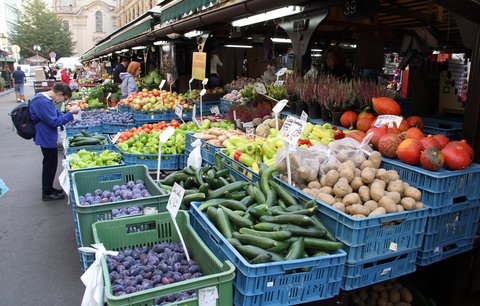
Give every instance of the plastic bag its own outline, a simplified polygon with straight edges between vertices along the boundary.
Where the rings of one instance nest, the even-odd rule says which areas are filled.
[[[189,155],[187,161],[187,167],[191,166],[196,169],[200,168],[202,164],[201,147],[202,143],[200,139],[196,139],[192,144],[193,148],[194,147],[192,151]]]
[[[324,151],[325,157],[323,163],[320,165],[319,170],[319,176],[320,178],[325,175],[328,171],[332,170],[336,170],[341,163],[338,160],[335,155],[330,149],[326,148],[325,149],[325,153]]]
[[[320,165],[323,161],[320,152],[326,150],[325,146],[319,145],[317,146],[313,146],[309,148],[291,148],[289,153],[292,183],[300,187],[309,183],[309,182],[317,180]],[[288,177],[286,158],[286,147],[283,147],[277,154],[276,164],[281,174]]]
[[[107,251],[102,243],[99,244],[92,244],[93,248],[89,247],[82,247],[78,248],[79,251],[87,253],[95,253],[95,260],[92,264],[84,273],[81,277],[81,279],[86,288],[84,294],[82,301],[81,306],[104,306],[104,283],[102,267],[101,262],[101,258],[106,255],[118,256],[118,251]]]
[[[60,174],[59,177],[59,182],[62,188],[68,197],[69,196],[70,188],[70,183],[68,173],[68,169],[67,165],[68,161],[64,159],[62,162],[64,169]]]
[[[373,136],[373,133],[369,133],[363,140],[361,143],[352,138],[347,137],[342,139],[331,142],[328,146],[332,154],[334,154],[337,160],[342,163],[348,160],[352,160],[359,169],[361,165],[368,157],[373,151],[369,144],[370,141]]]

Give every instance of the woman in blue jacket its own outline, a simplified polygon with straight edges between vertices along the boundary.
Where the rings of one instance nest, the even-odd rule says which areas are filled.
[[[32,100],[29,108],[31,120],[35,123],[35,135],[34,140],[36,145],[40,146],[43,155],[42,184],[42,200],[47,201],[63,199],[65,195],[62,190],[53,188],[53,184],[55,177],[58,163],[57,142],[58,137],[57,128],[73,120],[73,114],[79,113],[79,108],[75,107],[66,113],[59,112],[54,106],[54,102],[64,102],[72,95],[72,91],[68,85],[64,83],[55,83],[51,90],[46,92],[37,93]]]
[[[128,65],[127,72],[122,72],[119,76],[122,81],[121,88],[122,93],[121,98],[126,98],[129,94],[134,92],[138,92],[138,87],[136,83],[135,78],[139,76],[141,72],[140,62],[133,61]]]

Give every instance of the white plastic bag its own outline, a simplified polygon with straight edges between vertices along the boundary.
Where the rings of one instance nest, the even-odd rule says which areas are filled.
[[[59,176],[59,182],[62,188],[68,197],[69,196],[70,188],[70,183],[68,173],[68,165],[67,167],[68,161],[64,159],[63,161],[62,159],[62,164],[64,168],[64,169],[60,175]]]
[[[78,248],[79,251],[89,253],[95,253],[95,260],[91,266],[87,269],[81,277],[82,282],[86,287],[82,301],[81,306],[104,306],[104,284],[103,273],[101,263],[101,258],[106,255],[118,256],[118,252],[114,251],[107,251],[102,243],[98,244],[92,244],[93,248],[89,247],[82,247]]]
[[[356,165],[358,169],[361,165],[368,157],[373,151],[369,144],[370,141],[373,136],[373,133],[368,133],[370,134],[366,135],[362,142],[358,142],[358,141],[352,138],[345,138],[329,143],[328,147],[335,156],[337,160],[342,163],[348,160],[352,160]]]
[[[196,169],[200,168],[202,164],[201,147],[202,143],[200,139],[196,139],[192,144],[193,148],[194,147],[192,151],[189,155],[187,161],[187,167],[191,166]]]

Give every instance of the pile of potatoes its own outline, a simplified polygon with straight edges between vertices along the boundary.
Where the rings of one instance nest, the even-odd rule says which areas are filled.
[[[381,160],[381,154],[375,150],[359,167],[358,169],[353,161],[349,160],[342,163],[335,169],[331,169],[318,180],[313,180],[303,186],[299,186],[306,193],[324,202],[341,211],[353,216],[355,218],[363,218],[423,208],[423,204],[420,201],[422,194],[419,190],[402,181],[395,170],[387,170],[380,168]]]
[[[372,286],[367,288],[362,289],[356,292],[352,296],[352,301],[354,305],[359,306],[411,306],[413,302],[413,296],[409,289],[405,287],[397,281],[393,280],[386,283],[378,284]]]

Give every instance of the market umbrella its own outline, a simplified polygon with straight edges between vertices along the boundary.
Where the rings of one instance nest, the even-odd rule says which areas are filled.
[[[27,60],[25,61],[31,64],[33,63],[36,64],[43,63],[47,63],[48,61],[47,59],[43,57],[38,55],[33,55],[35,56],[30,57],[24,60]]]

